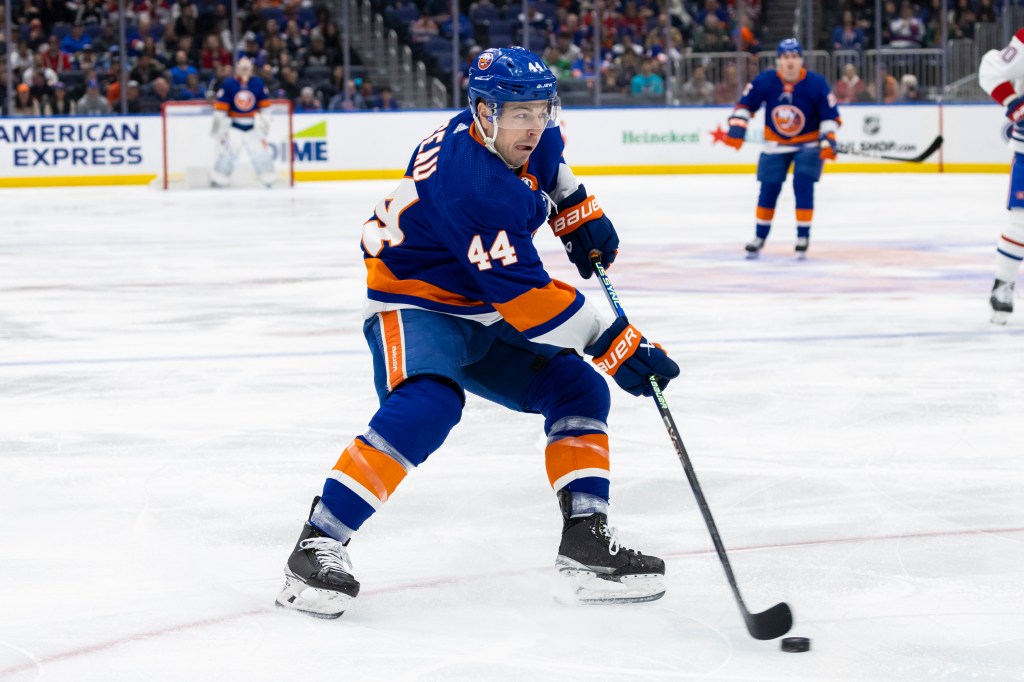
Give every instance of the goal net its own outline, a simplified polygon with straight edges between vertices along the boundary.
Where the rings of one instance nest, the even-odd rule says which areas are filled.
[[[168,101],[162,107],[163,141],[163,158],[162,175],[156,182],[165,189],[186,188],[207,188],[211,186],[210,174],[219,150],[218,142],[210,134],[213,122],[214,105],[206,101]],[[266,140],[274,161],[274,168],[278,179],[274,187],[288,187],[294,185],[294,156],[292,146],[292,103],[287,100],[271,100],[271,105],[263,110],[269,118],[269,129]],[[244,148],[235,161],[230,187],[263,187]]]

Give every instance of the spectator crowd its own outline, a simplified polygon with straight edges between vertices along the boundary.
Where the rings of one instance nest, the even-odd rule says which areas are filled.
[[[309,0],[255,0],[237,3],[240,40],[233,41],[227,0],[127,0],[125,4],[126,40],[122,46],[118,36],[120,4],[117,0],[19,0],[9,18],[0,3],[0,113],[15,116],[97,115],[120,112],[123,105],[127,113],[157,113],[167,100],[209,100],[232,71],[233,60],[244,55],[252,59],[271,96],[292,100],[297,111],[394,110],[400,105],[388,86],[377,87],[368,77],[345,77],[341,31],[326,7],[313,5]],[[12,75],[13,103],[7,112],[8,69]],[[350,50],[350,64],[360,67],[359,54]],[[8,22],[13,44],[7,45]]]
[[[358,53],[350,50],[351,75],[344,72],[341,29],[326,6],[312,4],[313,0],[248,0],[238,2],[238,40],[234,42],[227,0],[127,0],[124,18],[128,28],[124,46],[118,39],[118,0],[20,0],[9,18],[0,4],[0,90],[7,91],[8,61],[12,72],[13,103],[5,114],[19,116],[95,115],[122,111],[122,94],[126,113],[157,113],[166,100],[210,100],[238,57],[250,57],[272,96],[292,100],[297,112],[397,110],[401,94],[364,76]],[[559,79],[566,104],[587,104],[599,82],[603,94],[648,103],[664,101],[672,66],[684,60],[688,67],[676,72],[681,104],[732,104],[745,80],[757,72],[757,61],[740,64],[730,55],[774,49],[774,42],[761,46],[762,0],[556,0],[529,2],[525,10],[521,0],[461,0],[458,16],[452,16],[450,0],[371,0],[371,6],[443,83],[460,78],[464,89],[470,65],[484,47],[524,44],[541,56]],[[942,0],[884,0],[876,19],[874,0],[828,0],[820,5],[828,27],[810,48],[859,53],[875,47],[877,18],[883,47],[903,50],[941,45]],[[839,101],[918,101],[923,92],[914,73],[860,75],[858,58],[829,73]],[[947,39],[971,39],[980,25],[999,19],[993,0],[948,0]],[[452,40],[457,41],[458,60],[452,59]],[[9,23],[13,38],[9,46],[4,39]]]

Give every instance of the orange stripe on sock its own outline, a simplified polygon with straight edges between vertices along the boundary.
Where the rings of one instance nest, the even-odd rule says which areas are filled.
[[[405,477],[407,472],[398,462],[389,456],[357,439],[353,441],[343,453],[333,468],[356,481],[384,503]]]
[[[1001,239],[1009,243],[1019,247],[1024,247],[1024,243],[1019,242],[1009,238],[1005,235],[1001,235]]]
[[[811,223],[813,219],[813,209],[799,209],[799,208],[795,210],[796,215],[796,219],[798,223]]]
[[[574,471],[585,469],[602,469],[606,471],[610,470],[608,446],[608,438],[606,434],[586,434],[581,436],[574,436],[561,439],[548,445],[545,451],[546,467],[550,483],[553,487],[555,482]]]
[[[759,220],[771,221],[773,219],[775,210],[774,208],[769,208],[758,206],[756,209],[756,218]]]
[[[381,329],[388,380],[389,390],[394,390],[406,378],[404,351],[404,337],[400,311],[390,311],[377,314],[381,322]]]

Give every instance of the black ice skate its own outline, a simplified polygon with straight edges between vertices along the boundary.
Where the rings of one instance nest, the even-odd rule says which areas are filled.
[[[360,586],[351,573],[352,567],[347,550],[342,543],[324,534],[308,522],[304,526],[294,549],[289,557],[285,570],[286,583],[275,601],[277,606],[301,611],[320,618],[338,618],[358,594]],[[314,508],[319,499],[314,500]]]
[[[804,260],[809,246],[809,237],[798,237],[796,242],[795,249],[797,259]]]
[[[758,258],[759,253],[765,245],[765,239],[760,237],[756,237],[744,247],[747,253],[746,258],[749,259],[754,259]]]
[[[990,298],[990,305],[992,309],[991,322],[995,324],[1006,324],[1013,309],[1014,288],[1015,286],[1014,282],[996,279],[993,286]]]
[[[558,497],[564,520],[563,533],[555,566],[564,582],[555,598],[564,603],[577,604],[610,604],[655,601],[665,594],[664,580],[665,566],[662,559],[642,554],[619,544],[615,530],[608,526],[606,514],[598,513],[570,519],[571,495],[562,491]]]

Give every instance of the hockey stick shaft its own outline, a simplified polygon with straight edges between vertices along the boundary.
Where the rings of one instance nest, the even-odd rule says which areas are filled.
[[[860,151],[853,149],[846,149],[838,148],[838,153],[869,158],[875,158],[900,162],[915,163],[921,163],[934,154],[943,144],[943,137],[939,134],[923,152],[913,157],[901,157],[888,155],[870,151]]]
[[[682,441],[666,400],[655,376],[651,374],[648,378],[653,390],[654,400],[682,466],[708,530],[723,569],[751,636],[760,640],[774,639],[787,633],[792,625],[792,614],[788,605],[781,603],[762,613],[752,614],[744,602],[722,540],[685,447]],[[591,259],[593,269],[603,286],[605,295],[617,317],[625,317],[625,313],[618,296],[600,261],[600,255],[592,254]]]
[[[915,163],[920,163],[926,160],[936,152],[942,145],[944,141],[943,137],[940,135],[934,139],[924,151],[913,157],[902,157],[889,155],[879,152],[868,150],[858,150],[852,147],[845,149],[842,145],[838,146],[836,150],[838,154],[846,155],[865,158],[880,159],[898,162]],[[754,140],[750,143],[764,145],[766,142],[759,140]]]

